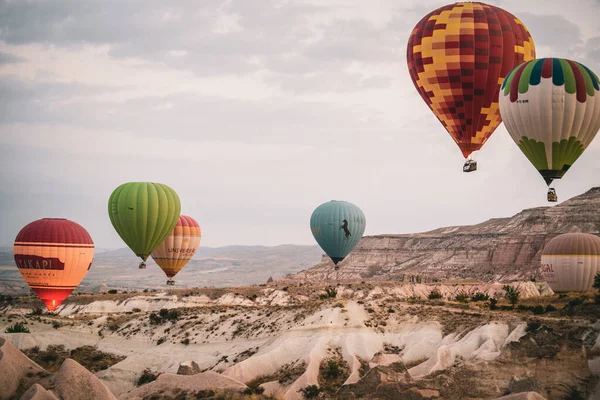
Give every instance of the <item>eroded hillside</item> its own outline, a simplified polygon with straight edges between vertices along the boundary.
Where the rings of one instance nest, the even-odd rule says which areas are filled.
[[[341,268],[336,270],[328,257],[323,257],[322,262],[314,267],[283,278],[280,282],[310,282],[314,283],[339,282],[355,282],[365,280],[410,280],[418,277],[422,281],[443,281],[467,278],[490,282],[499,281],[527,280],[531,278],[542,279],[538,271],[543,247],[550,239],[559,234],[570,232],[582,232],[598,234],[600,230],[600,187],[596,187],[579,196],[574,197],[556,206],[527,209],[509,218],[492,219],[477,225],[440,228],[429,232],[401,235],[381,235],[364,237],[346,259],[337,265]]]
[[[42,359],[54,345],[62,344],[63,357],[70,361],[67,371],[80,371],[90,358],[80,359],[80,349],[87,347],[103,368],[90,375],[120,399],[178,398],[206,398],[219,393],[234,398],[252,393],[253,398],[299,399],[319,392],[327,398],[421,398],[444,399],[469,398],[495,399],[507,394],[531,391],[548,398],[563,398],[570,393],[593,394],[597,387],[600,370],[599,308],[591,293],[582,296],[553,294],[545,285],[531,282],[513,284],[521,293],[514,309],[505,299],[502,284],[417,285],[395,282],[365,283],[330,286],[251,287],[226,289],[201,289],[168,292],[73,296],[52,316],[35,310],[41,303],[33,297],[20,297],[2,305],[1,330],[21,321],[30,333],[2,333],[8,343],[29,354],[34,350]],[[42,389],[52,391],[58,365],[40,371],[40,379],[22,373],[21,392],[37,381]],[[7,362],[0,360],[0,372]]]

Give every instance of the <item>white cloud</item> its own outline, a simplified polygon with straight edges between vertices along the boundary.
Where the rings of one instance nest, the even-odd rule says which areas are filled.
[[[127,179],[171,182],[185,201],[186,212],[198,217],[205,229],[205,245],[243,244],[314,243],[306,224],[314,207],[333,198],[346,199],[360,206],[368,216],[367,234],[413,232],[451,224],[475,223],[490,217],[507,216],[526,207],[545,205],[545,183],[501,126],[478,154],[479,172],[462,174],[460,151],[414,89],[406,68],[406,40],[412,28],[428,11],[447,3],[442,0],[429,1],[265,0],[221,0],[160,2],[156,0],[106,1],[0,2],[0,145],[0,204],[3,214],[0,244],[9,244],[17,230],[40,213],[69,214],[85,223],[102,247],[122,245],[105,218],[105,200],[112,189]],[[540,56],[556,55],[580,59],[598,73],[600,62],[597,1],[583,0],[565,7],[563,1],[491,1],[522,18],[534,34]],[[600,145],[597,138],[557,187],[561,201],[598,183]]]

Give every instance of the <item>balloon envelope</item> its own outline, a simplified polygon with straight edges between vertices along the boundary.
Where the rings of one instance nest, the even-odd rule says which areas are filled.
[[[362,211],[355,205],[345,201],[331,201],[318,206],[313,212],[310,219],[310,227],[313,235],[320,246],[331,259],[336,264],[344,259],[353,249],[358,243],[362,237],[366,226],[366,220]]]
[[[407,49],[407,61],[410,76],[420,95],[457,144],[465,158],[481,148],[501,122],[498,101],[498,94],[502,81],[509,71],[522,62],[535,58],[535,46],[530,33],[521,21],[510,13],[498,7],[476,2],[459,2],[441,7],[426,15],[415,27],[409,37]]]
[[[199,225],[192,217],[181,215],[174,229],[166,238],[152,253],[152,258],[166,274],[168,278],[174,277],[192,258],[200,245],[201,235],[201,230]]]
[[[44,303],[49,311],[54,311],[80,283],[87,273],[92,263],[94,252],[94,244],[88,232],[80,225],[70,220],[59,218],[44,218],[30,223],[20,230],[14,242],[14,258],[19,271],[30,287]]]
[[[150,255],[174,228],[180,215],[180,199],[174,190],[164,184],[148,182],[129,182],[121,185],[113,191],[108,202],[108,212],[112,225],[118,234],[134,253],[145,262]]]
[[[503,83],[500,98],[500,110],[508,132],[518,146],[543,177],[548,184],[564,175],[591,142],[600,128],[600,87],[598,77],[588,68],[578,62],[559,58],[542,58],[523,63],[512,70]]]
[[[592,290],[595,275],[600,271],[600,237],[585,233],[568,233],[557,236],[547,243],[542,253],[541,263],[542,272],[546,281],[553,291],[585,291]]]

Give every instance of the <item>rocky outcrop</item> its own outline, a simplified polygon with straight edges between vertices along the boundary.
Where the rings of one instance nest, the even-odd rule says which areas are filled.
[[[202,372],[201,371],[201,370],[197,363],[193,361],[186,361],[188,362],[181,363],[178,368],[177,375],[194,375]]]
[[[520,393],[504,396],[497,399],[498,400],[546,400],[546,398],[542,396],[535,392],[523,392],[521,393]]]
[[[586,354],[590,346],[577,337],[586,337],[585,328],[556,326],[556,330],[540,323],[527,325],[527,331],[522,330],[518,335],[509,335],[500,346],[499,335],[491,335],[490,326],[485,327],[486,333],[479,327],[452,345],[441,344],[436,355],[429,360],[407,370],[402,362],[394,362],[387,366],[377,365],[367,371],[358,382],[341,387],[337,393],[342,398],[383,399],[454,399],[465,398],[515,400],[537,400],[565,398],[596,398],[592,388],[597,384],[598,379],[587,365]],[[480,352],[485,349],[489,352],[487,356]],[[469,356],[465,350],[473,351]],[[478,333],[477,339],[473,334]]]
[[[62,400],[87,400],[91,399],[104,400],[117,400],[115,396],[110,392],[96,376],[72,359],[66,359],[57,373],[54,378],[54,390]]]
[[[29,388],[34,382],[38,381],[42,378],[49,375],[43,368],[28,358],[3,337],[0,337],[0,399],[8,399],[20,396],[24,389]]]
[[[542,207],[524,210],[512,217],[492,219],[477,225],[440,228],[429,232],[399,235],[381,235],[364,237],[350,255],[340,263],[338,271],[326,255],[321,263],[307,270],[281,279],[280,283],[309,282],[350,282],[368,280],[398,280],[420,282],[428,282],[440,280],[471,279],[486,281],[503,281],[528,280],[533,276],[540,280],[539,268],[542,250],[545,244],[556,235],[569,232],[582,232],[598,234],[600,230],[600,186],[553,207]]]
[[[167,373],[159,376],[156,380],[126,394],[120,397],[123,400],[139,400],[147,398],[153,395],[159,398],[167,397],[177,393],[196,393],[204,391],[223,392],[241,392],[247,388],[245,384],[230,378],[214,372],[206,372],[189,376],[176,375]]]
[[[19,400],[59,400],[52,392],[47,390],[39,384],[36,383],[29,388],[23,395]]]

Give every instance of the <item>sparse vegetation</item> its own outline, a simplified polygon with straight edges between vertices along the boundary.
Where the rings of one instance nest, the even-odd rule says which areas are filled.
[[[438,290],[434,289],[429,293],[428,298],[429,300],[442,299],[443,297],[442,295]]]
[[[515,287],[508,285],[504,285],[503,290],[504,288],[505,294],[504,292],[504,297],[513,307],[518,303],[520,295],[520,291]]]
[[[324,294],[320,294],[319,297],[321,299],[336,298],[337,294],[337,291],[332,287],[326,287],[325,290],[326,293]]]
[[[592,288],[596,289],[596,290],[600,291],[600,272],[599,272],[595,275],[594,280],[594,282],[592,286]]]
[[[115,289],[112,289],[108,291],[108,294],[116,294],[119,292]]]
[[[133,308],[132,311],[133,312],[135,313],[143,311],[139,308]]]
[[[0,295],[0,302],[4,302],[11,303],[13,301],[13,297],[10,295]]]
[[[338,377],[341,373],[340,367],[338,363],[334,360],[328,360],[323,372],[326,377],[334,378]]]
[[[50,372],[57,372],[65,359],[70,358],[76,361],[91,372],[95,372],[106,369],[111,366],[125,359],[126,357],[100,351],[97,347],[91,346],[85,346],[76,348],[70,351],[65,349],[64,345],[49,345],[45,351],[40,351],[39,346],[23,351],[28,357]]]
[[[497,305],[498,300],[494,298],[490,298],[489,301],[489,306],[490,310],[496,310],[498,308]]]
[[[473,302],[486,301],[490,299],[489,295],[481,292],[476,292],[476,293],[472,295],[471,299]]]
[[[247,383],[248,388],[244,390],[243,394],[250,395],[257,394],[259,395],[263,393],[265,389],[261,386],[260,385],[265,382],[259,377]]]
[[[161,309],[158,314],[154,313],[150,313],[149,318],[150,324],[157,325],[161,324],[167,321],[176,322],[179,318],[179,312],[176,310]]]
[[[28,315],[31,316],[41,316],[43,314],[43,310],[40,308],[36,308],[32,310],[32,312]]]
[[[30,333],[29,329],[22,323],[19,322],[12,325],[7,328],[6,327],[5,333]]]
[[[283,385],[287,385],[293,382],[301,376],[306,370],[306,362],[302,362],[295,365],[291,363],[284,365],[279,371],[277,379],[279,383]]]
[[[534,314],[539,315],[545,313],[546,310],[545,309],[542,305],[537,305],[531,308],[533,309],[531,310]]]
[[[161,373],[155,373],[150,370],[150,369],[146,368],[142,373],[137,382],[137,386],[140,386],[145,384],[156,380],[160,374]]]
[[[316,385],[308,385],[308,386],[301,388],[299,391],[305,399],[309,399],[318,397],[322,390]]]
[[[586,295],[583,295],[578,297],[570,299],[565,306],[566,310],[566,315],[571,316],[575,315],[575,308],[585,303],[586,299]]]
[[[332,357],[322,360],[319,368],[318,385],[321,390],[329,395],[334,395],[348,377],[350,374],[350,365],[341,357],[341,351],[338,347],[332,350],[333,352]]]
[[[469,298],[467,294],[464,292],[462,291],[458,293],[455,298],[456,301],[462,303],[467,303]]]
[[[537,315],[545,314],[546,310],[543,305],[537,305],[533,306],[519,305],[516,310],[523,311],[530,311]]]

